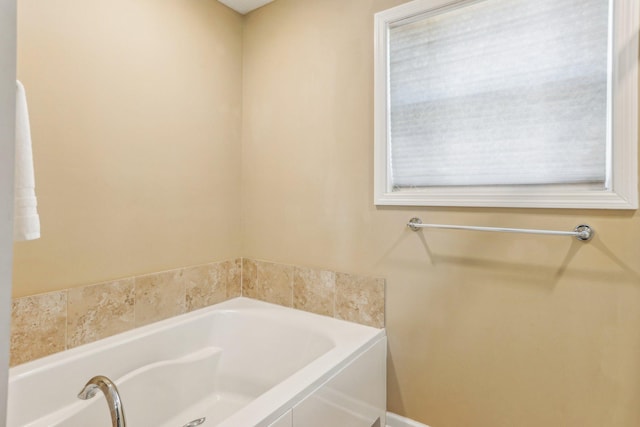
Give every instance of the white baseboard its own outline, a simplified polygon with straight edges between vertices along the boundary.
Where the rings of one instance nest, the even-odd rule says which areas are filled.
[[[386,417],[387,427],[430,427],[426,425],[390,412],[387,412]]]

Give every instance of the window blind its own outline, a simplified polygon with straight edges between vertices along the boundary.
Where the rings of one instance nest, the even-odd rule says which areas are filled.
[[[389,128],[392,186],[395,187],[605,183],[608,132],[608,92],[609,0],[483,0],[398,23],[389,28]]]

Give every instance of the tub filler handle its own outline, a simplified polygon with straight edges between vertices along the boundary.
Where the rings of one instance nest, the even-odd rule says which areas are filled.
[[[184,425],[183,427],[195,427],[200,425],[204,423],[206,419],[206,417],[204,417],[192,421]]]
[[[91,399],[101,390],[105,396],[110,411],[112,422],[112,427],[126,427],[126,424],[124,410],[117,387],[110,379],[105,376],[99,375],[90,379],[78,395],[78,398],[85,400]]]

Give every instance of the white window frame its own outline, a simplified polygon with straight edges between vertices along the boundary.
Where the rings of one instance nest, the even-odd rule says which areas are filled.
[[[487,0],[416,0],[375,14],[375,72],[374,85],[375,105],[374,109],[375,137],[374,162],[374,197],[376,205],[498,207],[618,209],[638,209],[638,46],[640,22],[640,2],[636,0],[610,0],[614,7],[612,17],[612,83],[612,145],[608,161],[610,184],[606,190],[578,190],[564,186],[538,186],[460,187],[392,190],[389,134],[388,65],[388,37],[390,25],[402,20],[442,8],[457,7],[464,4]]]

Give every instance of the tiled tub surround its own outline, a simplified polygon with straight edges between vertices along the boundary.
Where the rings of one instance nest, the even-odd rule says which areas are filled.
[[[212,263],[128,278],[55,292],[14,299],[12,307],[11,342],[11,367],[16,365],[97,340],[144,325],[198,309],[241,295],[241,259],[230,261]]]
[[[239,296],[244,296],[379,328],[384,327],[384,279],[367,277],[297,266],[247,259],[239,259],[188,267],[128,278],[55,292],[14,299],[12,309],[11,342],[11,367],[23,363],[158,321],[218,303]]]
[[[297,266],[247,259],[243,259],[243,271],[242,290],[243,296],[341,319],[379,328],[384,327],[384,309],[385,281],[381,278],[375,278]]]

